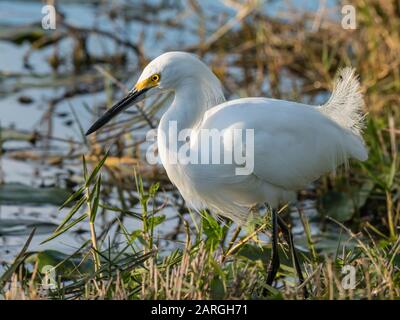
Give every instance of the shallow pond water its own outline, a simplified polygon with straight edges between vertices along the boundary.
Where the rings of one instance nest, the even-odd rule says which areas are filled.
[[[25,76],[11,81],[7,75],[29,74],[24,66],[24,56],[31,46],[27,43],[16,44],[0,39],[0,127],[25,132],[39,131],[48,124],[43,121],[43,116],[48,109],[49,100],[62,94],[66,87],[52,78],[51,68],[46,61],[53,52],[51,47],[32,52],[29,62],[34,68],[34,72],[38,77]],[[37,234],[29,250],[55,249],[64,252],[72,252],[82,244],[86,230],[66,233],[55,241],[40,246],[40,242],[47,238],[57,224],[61,222],[63,214],[59,212],[57,204],[41,200],[35,203],[29,203],[30,189],[19,189],[22,195],[14,197],[12,201],[0,196],[0,262],[10,261],[20,249],[33,226],[37,226]],[[159,12],[157,19],[177,19],[182,26],[163,30],[157,24],[136,21],[126,24],[122,21],[111,21],[102,7],[90,2],[59,1],[59,5],[68,22],[78,27],[101,26],[102,30],[115,32],[123,27],[123,31],[135,37],[146,31],[146,36],[143,43],[143,50],[153,57],[164,51],[188,47],[198,41],[198,36],[194,27],[197,17],[188,11],[179,9],[187,4],[171,0],[171,10],[165,9]],[[63,186],[65,176],[80,175],[81,163],[71,162],[62,166],[50,165],[41,159],[31,159],[22,155],[18,159],[10,156],[11,152],[0,156],[0,180],[3,184],[38,188],[42,186],[54,187]],[[89,106],[100,104],[107,99],[107,92],[97,92],[70,98],[58,103],[52,121],[52,135],[59,138],[80,141],[79,127],[71,112],[71,105],[78,115],[81,126],[86,129],[93,120],[93,115],[80,106],[85,104]],[[41,21],[42,1],[0,1],[0,31],[3,36],[14,27]],[[219,23],[218,19],[226,19],[233,16],[235,12],[217,1],[202,1],[203,10],[214,12],[215,20],[210,20],[210,24]],[[37,145],[41,155],[65,155],[68,151],[69,145],[61,141],[54,140],[48,145]],[[114,44],[107,39],[89,40],[88,47],[91,52],[111,54],[115,52]],[[20,151],[32,147],[28,141],[9,141],[2,146],[8,149]],[[166,210],[168,222],[162,225],[166,230],[159,230],[160,234],[170,231],[177,224],[172,210]],[[294,5],[305,10],[317,10],[319,1],[293,1]],[[65,55],[69,55],[73,44],[68,39],[61,42],[57,50]],[[277,14],[284,6],[279,2],[273,2],[266,7],[271,15]],[[315,213],[314,203],[305,203],[308,215],[312,217]],[[127,227],[136,228],[139,223],[132,219],[126,219]],[[295,233],[302,233],[300,222],[295,227]],[[22,103],[24,97],[29,97],[33,103]],[[136,79],[136,73],[129,76],[131,84]],[[312,231],[318,233],[318,227],[312,223]],[[101,225],[108,222],[107,217],[97,223]],[[137,1],[138,7],[142,6],[147,1]],[[14,92],[12,88],[19,87],[15,84],[21,84],[20,88]],[[212,30],[213,25],[209,25],[207,29]],[[149,3],[163,2],[154,0]],[[86,149],[82,145],[82,153]]]

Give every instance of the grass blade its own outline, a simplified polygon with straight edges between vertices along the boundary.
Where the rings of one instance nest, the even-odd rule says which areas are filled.
[[[82,186],[75,192],[63,203],[59,209],[60,210],[64,208],[73,201],[74,201],[81,196],[84,190],[84,186]]]
[[[3,289],[6,284],[10,279],[13,274],[22,262],[24,261],[26,252],[30,244],[36,230],[36,228],[33,228],[28,238],[20,252],[15,259],[11,266],[5,272],[0,278],[0,289]]]
[[[69,213],[59,226],[55,229],[56,232],[62,229],[70,220],[75,214],[82,206],[85,202],[86,199],[83,196],[75,205],[71,210]]]
[[[98,210],[100,197],[101,183],[101,175],[99,175],[95,185],[94,195],[93,204],[91,209],[90,218],[90,222],[93,223],[94,223],[96,216]]]
[[[40,243],[42,244],[46,243],[55,238],[59,236],[74,226],[78,223],[82,221],[87,217],[87,213],[84,213],[84,214],[66,226],[62,229],[53,233],[54,234],[42,242]]]
[[[97,165],[91,174],[88,179],[86,179],[85,187],[88,187],[97,175],[99,171],[104,164],[109,154],[109,151],[107,151],[103,158],[101,160]]]

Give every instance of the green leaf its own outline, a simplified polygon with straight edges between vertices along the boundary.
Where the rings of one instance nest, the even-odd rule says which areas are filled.
[[[217,276],[216,275],[213,279],[212,278],[210,290],[211,288],[211,299],[220,300],[222,300],[225,296],[225,289],[223,281]]]
[[[99,175],[95,185],[94,196],[92,208],[90,215],[90,222],[93,223],[94,223],[97,213],[99,205],[100,196],[101,184],[101,175]]]
[[[85,187],[91,186],[90,185],[93,180],[94,180],[102,166],[103,166],[109,154],[109,152],[107,151],[103,158],[100,161],[92,172],[88,179],[86,180]]]
[[[84,155],[82,155],[83,172],[83,173],[85,181],[87,181],[88,177],[88,173],[86,159]]]
[[[87,217],[87,212],[80,216],[80,217],[73,221],[62,229],[59,230],[53,233],[54,234],[42,242],[40,243],[42,244],[46,243],[55,238],[66,232],[68,230],[77,224],[82,221]]]
[[[75,192],[69,196],[67,200],[65,200],[63,204],[59,207],[60,210],[67,206],[72,202],[79,198],[82,194],[84,190],[84,186],[82,186]]]
[[[213,251],[218,245],[222,239],[223,237],[224,232],[223,227],[221,227],[217,220],[213,218],[210,214],[204,212],[202,216],[203,229],[204,233],[207,237],[206,243],[209,248]]]
[[[141,236],[142,232],[141,230],[137,230],[133,231],[130,235],[131,239],[129,240],[133,241],[134,240],[140,236]]]
[[[138,239],[139,241],[142,245],[146,245],[146,241],[144,239],[142,235],[143,234],[142,230],[136,230],[131,233],[131,237],[130,242],[132,243],[134,240]]]
[[[390,171],[387,177],[387,188],[389,192],[392,187],[396,173],[397,173],[397,168],[398,166],[396,161],[392,161],[390,168]]]
[[[160,184],[158,182],[153,184],[152,184],[149,190],[149,195],[150,197],[154,197],[159,189]]]
[[[70,220],[75,214],[82,206],[85,202],[85,198],[83,196],[75,205],[71,210],[64,220],[62,222],[57,228],[55,231],[58,231],[64,227]]]
[[[151,217],[148,219],[148,224],[151,229],[153,229],[158,225],[165,221],[166,217],[165,215],[161,215],[157,216]]]

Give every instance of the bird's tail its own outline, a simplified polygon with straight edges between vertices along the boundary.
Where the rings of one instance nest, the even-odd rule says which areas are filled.
[[[351,131],[359,142],[358,144],[352,146],[357,149],[352,156],[361,160],[365,160],[367,156],[367,153],[363,139],[361,135],[364,124],[365,114],[363,110],[364,108],[364,102],[359,81],[354,69],[350,67],[346,67],[339,71],[335,82],[334,89],[330,98],[325,104],[319,107],[320,111],[341,126]]]
[[[358,136],[360,136],[364,123],[365,114],[363,112],[364,105],[363,96],[360,90],[360,85],[354,68],[347,67],[340,70],[336,79],[333,92],[328,102],[320,107],[320,111],[333,120],[341,126],[350,130]]]

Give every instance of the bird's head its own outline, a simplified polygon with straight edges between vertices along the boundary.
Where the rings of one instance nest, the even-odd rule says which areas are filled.
[[[96,131],[102,127],[118,114],[132,105],[141,101],[147,97],[151,96],[157,93],[168,91],[174,91],[180,86],[186,83],[190,83],[191,79],[200,80],[208,77],[210,81],[216,81],[219,87],[219,81],[212,73],[205,64],[198,59],[195,55],[183,52],[167,52],[152,60],[144,69],[133,89],[129,91],[127,95],[113,106],[90,127],[86,134],[86,136]]]

